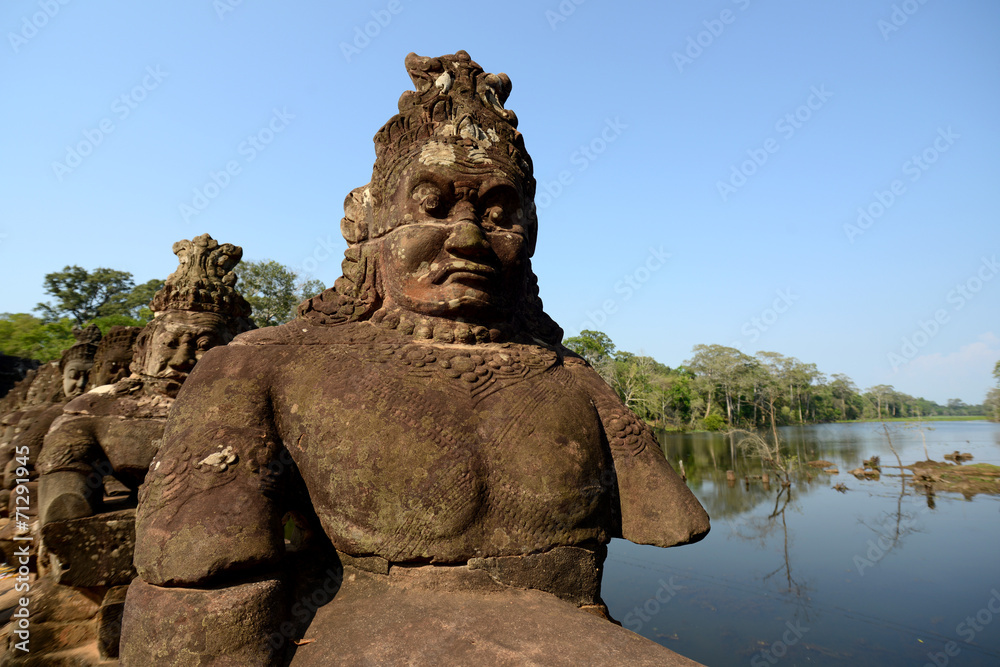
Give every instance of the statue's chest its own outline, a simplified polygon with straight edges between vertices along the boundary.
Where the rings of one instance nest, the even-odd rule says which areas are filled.
[[[366,354],[340,355],[301,366],[301,374],[314,376],[285,390],[277,400],[283,440],[296,461],[321,516],[325,508],[359,529],[374,529],[381,534],[417,530],[443,537],[461,532],[490,511],[508,512],[519,505],[566,508],[599,488],[605,463],[596,414],[587,394],[575,386],[568,372],[551,356],[508,349],[488,351],[410,346],[368,350]]]

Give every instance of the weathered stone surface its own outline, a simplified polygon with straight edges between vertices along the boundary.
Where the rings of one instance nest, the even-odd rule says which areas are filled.
[[[273,628],[279,627],[284,620],[285,594],[279,582],[270,580],[244,584],[217,590],[205,590],[155,587],[137,579],[128,589],[122,633],[130,639],[121,646],[121,664],[166,666],[212,665],[240,667],[270,667],[275,664],[268,641]],[[164,634],[163,628],[171,628],[169,633]]]
[[[578,606],[599,604],[601,580],[606,549],[602,549],[599,553],[572,547],[557,547],[548,552],[526,556],[475,558],[468,561],[468,568],[485,570],[497,583],[518,588],[543,590],[551,593]]]
[[[42,537],[49,555],[53,575],[62,585],[82,587],[115,586],[127,585],[136,575],[132,562],[135,543],[135,510],[122,510],[74,520],[53,522],[42,526]]]
[[[109,590],[102,601],[97,617],[98,650],[102,658],[118,658],[124,608],[128,586],[117,586]]]
[[[31,583],[31,601],[30,610],[33,623],[42,622],[57,624],[68,624],[91,621],[100,607],[103,591],[79,589],[59,585],[52,579],[42,577]]]
[[[330,604],[320,608],[303,639],[313,641],[297,646],[291,664],[295,667],[338,665],[546,665],[645,665],[661,667],[687,667],[699,664],[545,593],[529,590],[505,589],[499,592],[459,591],[387,584],[384,579],[358,572],[348,575],[340,592]]]
[[[698,541],[710,529],[706,512],[665,460],[649,427],[636,417],[591,367],[560,344],[562,332],[543,310],[531,264],[537,233],[532,166],[513,112],[502,107],[512,87],[506,75],[486,73],[463,52],[438,58],[406,57],[406,68],[416,88],[400,97],[399,112],[375,135],[376,161],[371,182],[349,193],[340,227],[349,246],[335,287],[302,304],[294,322],[242,335],[202,358],[172,407],[163,438],[140,493],[135,561],[143,586],[129,590],[122,647],[124,664],[138,664],[142,650],[167,657],[217,655],[218,646],[240,647],[247,663],[274,661],[258,641],[264,636],[294,637],[297,599],[285,599],[283,610],[266,594],[245,595],[242,582],[283,572],[293,590],[302,588],[285,546],[284,525],[294,516],[297,559],[328,539],[347,562],[384,575],[303,613],[311,643],[297,651],[295,660],[337,661],[434,663],[445,658],[491,664],[604,659],[609,663],[668,664],[678,657],[578,607],[600,609],[599,585],[604,546],[613,536],[662,547]],[[217,610],[235,594],[264,634],[257,637]],[[176,612],[182,599],[187,606],[183,625],[173,625]],[[211,648],[197,619],[212,626]]]

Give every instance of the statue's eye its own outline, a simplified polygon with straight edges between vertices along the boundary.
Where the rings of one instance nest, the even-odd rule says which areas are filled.
[[[441,208],[440,196],[435,195],[428,195],[422,200],[421,205],[423,211],[433,216],[437,216]]]
[[[485,222],[495,227],[503,225],[505,218],[505,214],[503,206],[499,205],[494,205],[487,208],[485,212]]]
[[[492,187],[482,194],[480,201],[483,225],[495,228],[510,229],[513,223],[512,214],[517,210],[519,203],[516,191],[512,187],[501,185]]]
[[[197,349],[200,351],[206,351],[214,346],[213,337],[209,336],[203,336],[198,339],[197,344]]]
[[[426,214],[433,217],[438,218],[444,217],[446,213],[442,195],[439,189],[434,185],[427,183],[423,183],[413,190],[412,197],[419,205],[421,211]]]

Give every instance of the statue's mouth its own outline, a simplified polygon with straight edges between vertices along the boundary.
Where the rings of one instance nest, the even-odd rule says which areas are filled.
[[[451,282],[471,280],[478,281],[488,281],[493,279],[497,273],[496,269],[488,265],[461,260],[449,263],[434,272],[431,277],[431,281],[435,284],[443,284]]]

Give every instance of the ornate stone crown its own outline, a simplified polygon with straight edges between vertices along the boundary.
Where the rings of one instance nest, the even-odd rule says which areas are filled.
[[[242,258],[242,248],[228,243],[220,244],[207,233],[188,240],[182,240],[174,243],[172,248],[179,261],[179,267],[166,279],[164,287],[155,294],[150,304],[151,311],[158,312],[171,310],[214,313],[237,318],[249,318],[252,310],[250,304],[234,289],[238,277],[231,271]]]
[[[399,113],[392,117],[374,136],[376,159],[371,183],[351,191],[345,201],[345,216],[340,227],[345,238],[351,244],[382,236],[403,221],[390,217],[379,220],[374,211],[386,202],[402,169],[416,161],[431,165],[460,161],[468,167],[485,171],[503,171],[524,188],[522,195],[528,206],[526,228],[533,239],[537,223],[533,203],[535,187],[532,162],[524,146],[523,135],[516,130],[518,122],[516,113],[502,107],[513,87],[508,75],[486,73],[464,50],[455,54],[431,58],[409,53],[405,59],[405,67],[417,90],[403,92],[398,103]]]
[[[62,371],[70,361],[81,359],[89,361],[93,361],[102,337],[100,330],[96,325],[92,324],[83,329],[76,327],[72,330],[73,336],[76,338],[77,342],[69,348],[63,351],[62,355],[59,362],[59,367]]]

